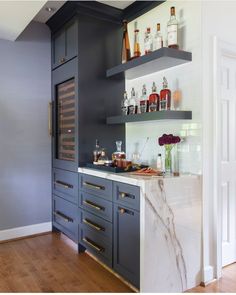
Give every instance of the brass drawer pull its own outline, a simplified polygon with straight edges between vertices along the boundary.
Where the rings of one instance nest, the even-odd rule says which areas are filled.
[[[60,59],[60,63],[64,63],[66,60],[64,57]]]
[[[120,208],[119,211],[122,215],[123,214],[125,213],[125,209],[124,208]]]
[[[120,197],[124,199],[125,198],[135,199],[135,196],[129,194],[124,192],[119,192],[119,195],[122,196]]]
[[[105,249],[95,244],[94,242],[87,238],[83,238],[83,241],[87,244],[89,245],[93,248],[99,252],[103,252],[104,250]]]
[[[71,190],[73,187],[73,185],[68,184],[61,181],[55,181],[54,184],[62,187],[68,189],[70,188]]]
[[[97,230],[98,231],[104,231],[104,228],[94,223],[87,219],[83,219],[83,223],[84,223]]]
[[[53,214],[58,217],[62,219],[66,222],[73,222],[73,219],[67,216],[59,211],[54,211]]]
[[[89,206],[97,210],[104,210],[104,208],[99,206],[98,205],[86,200],[83,201],[84,204]]]
[[[105,190],[105,188],[106,187],[97,185],[87,182],[83,182],[83,185],[90,188],[95,189],[101,190]]]
[[[122,192],[120,192],[120,194],[121,198],[125,198],[126,197],[126,193]]]
[[[125,214],[125,213],[130,215],[134,215],[134,212],[130,210],[123,208],[119,208],[119,213],[121,214]]]

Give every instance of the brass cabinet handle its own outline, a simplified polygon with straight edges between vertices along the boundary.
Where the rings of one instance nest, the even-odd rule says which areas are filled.
[[[93,202],[86,200],[83,201],[84,204],[89,206],[97,210],[103,210],[103,207],[101,207],[98,205],[93,203]]]
[[[105,249],[95,244],[94,242],[87,238],[83,238],[83,241],[87,244],[89,245],[93,248],[99,252],[103,252],[104,250]]]
[[[119,192],[119,196],[120,194],[121,198],[125,199],[124,198],[136,199],[134,198],[136,197],[128,193],[123,192]]]
[[[49,136],[52,136],[52,102],[49,102],[48,105],[48,132]]]
[[[134,212],[128,209],[123,208],[119,208],[118,210],[120,214],[124,214],[125,212],[125,214],[134,215]]]
[[[104,231],[104,228],[96,224],[85,218],[84,220],[83,218],[83,223],[84,223],[95,229],[99,231]]]
[[[62,219],[66,222],[73,222],[73,219],[67,216],[59,211],[54,211],[53,214],[58,217]]]
[[[121,198],[125,198],[126,197],[126,193],[122,192],[120,192],[120,194]]]
[[[60,59],[60,63],[64,63],[66,60],[64,57]]]
[[[95,189],[102,190],[106,189],[104,188],[106,187],[97,185],[87,182],[83,182],[83,185],[90,188]]]
[[[123,208],[120,208],[119,211],[122,215],[123,214],[127,211]]]
[[[61,181],[55,181],[54,184],[62,187],[67,189],[72,188],[73,188],[73,185],[68,184]]]

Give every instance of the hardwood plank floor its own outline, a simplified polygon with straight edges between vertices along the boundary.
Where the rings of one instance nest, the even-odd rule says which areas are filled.
[[[196,293],[236,293],[236,263],[233,264],[228,266],[222,269],[222,278],[210,284],[205,287],[199,286],[190,290],[187,292]]]
[[[77,246],[65,236],[57,233],[50,233],[50,234],[14,241],[6,243],[0,244],[0,292],[133,292],[130,288],[85,253],[78,255],[77,250]]]

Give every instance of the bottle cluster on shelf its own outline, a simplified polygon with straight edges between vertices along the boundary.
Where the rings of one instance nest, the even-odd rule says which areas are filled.
[[[134,38],[133,55],[131,58],[131,52],[128,33],[127,25],[127,21],[125,19],[123,22],[123,35],[122,58],[122,64],[130,60],[141,56],[139,36],[140,30],[139,32],[137,20],[134,24]],[[144,54],[148,54],[163,47],[164,45],[164,39],[161,33],[161,24],[157,23],[156,27],[156,31],[153,35],[150,27],[147,27],[144,38]],[[178,22],[176,18],[175,11],[175,7],[171,7],[170,12],[170,19],[167,24],[167,34],[166,47],[178,49],[179,48],[178,41]]]
[[[152,93],[148,94],[147,91],[145,83],[142,88],[142,94],[139,98],[138,92],[135,91],[134,86],[131,91],[130,97],[128,97],[128,95],[126,91],[124,92],[124,96],[122,101],[121,106],[122,115],[130,115],[134,114],[150,112],[163,111],[170,110],[171,108],[171,92],[169,88],[168,90],[168,83],[166,78],[164,76],[163,81],[163,87],[159,95],[157,92],[157,88],[155,82],[153,82],[151,92]]]

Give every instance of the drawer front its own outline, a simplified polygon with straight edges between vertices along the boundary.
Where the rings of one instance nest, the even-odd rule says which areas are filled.
[[[109,221],[112,222],[112,202],[108,201],[105,200],[101,198],[85,192],[81,191],[79,193],[79,205],[81,208],[86,210],[92,213]]]
[[[112,181],[108,180],[98,177],[88,175],[84,174],[80,174],[80,189],[86,192],[94,194],[108,200],[112,201]]]
[[[76,204],[78,204],[78,173],[75,173],[63,170],[58,169],[54,169],[53,172],[53,192],[57,195],[67,200]]]
[[[103,262],[109,266],[112,267],[112,243],[99,235],[88,229],[83,226],[79,225],[79,243],[84,246],[87,250],[97,257]]]
[[[68,236],[69,237],[75,241],[77,241],[78,240],[77,229],[78,220],[77,215],[77,206],[59,197],[55,196],[53,196],[53,225]]]
[[[83,228],[93,231],[94,233],[99,235],[105,239],[109,242],[112,243],[112,223],[108,222],[103,219],[85,211],[81,210],[79,219],[79,223],[83,226]]]
[[[116,203],[124,205],[137,210],[140,210],[140,188],[136,186],[131,185],[118,182],[113,182],[113,201]]]

